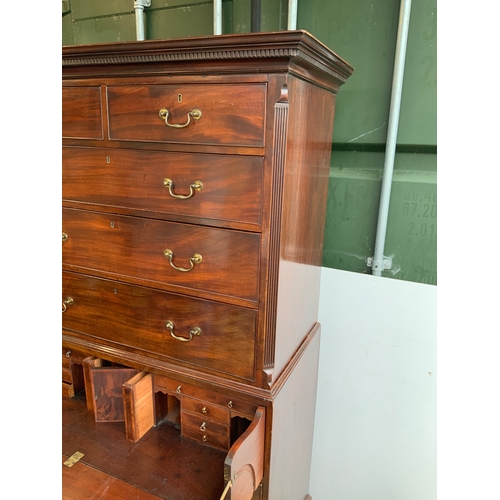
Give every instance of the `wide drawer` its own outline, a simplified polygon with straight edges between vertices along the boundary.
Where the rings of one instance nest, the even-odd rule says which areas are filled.
[[[256,301],[258,288],[259,234],[132,217],[98,213],[72,209],[63,209],[63,264],[109,273],[121,279],[133,278],[148,281],[154,285],[158,283],[177,286],[192,290],[199,290]]]
[[[107,86],[109,125],[109,136],[110,140],[131,141],[149,141],[153,142],[264,147],[266,84],[185,84],[181,85],[137,85]]]
[[[184,296],[63,271],[63,300],[66,304],[62,320],[64,329],[80,333],[110,342],[125,350],[146,354],[154,358],[180,362],[184,365],[220,373],[226,376],[254,381],[256,311],[235,306],[226,305],[210,301],[190,298]]]
[[[62,147],[62,189],[63,199],[112,208],[117,207],[163,214],[169,214],[209,219],[257,224],[261,224],[263,159],[259,157],[171,153],[167,152],[71,147]],[[203,188],[199,189],[197,182],[201,182]],[[166,179],[172,181],[170,188]]]
[[[103,132],[101,114],[101,100],[100,87],[95,86],[93,87],[62,87],[62,137],[67,138],[98,139],[103,139]]]

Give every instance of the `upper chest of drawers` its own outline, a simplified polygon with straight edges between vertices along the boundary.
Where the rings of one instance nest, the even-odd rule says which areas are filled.
[[[63,48],[62,128],[63,142],[63,280],[69,292],[76,294],[68,304],[63,323],[68,332],[136,356],[172,360],[177,365],[248,383],[269,385],[277,351],[281,353],[277,369],[282,370],[316,320],[317,271],[320,264],[335,94],[353,68],[304,31]],[[293,286],[281,285],[281,275]],[[297,321],[288,323],[297,311]]]
[[[266,181],[266,148],[269,98],[267,77],[233,78],[224,84],[219,77],[133,77],[72,80],[63,82],[63,229],[66,235],[63,247],[63,284],[76,298],[64,320],[64,328],[80,335],[96,336],[107,344],[146,353],[157,359],[168,359],[185,366],[239,380],[254,381],[258,352],[258,306],[261,301],[261,281],[262,235],[266,225],[265,197],[269,195],[269,185]]]

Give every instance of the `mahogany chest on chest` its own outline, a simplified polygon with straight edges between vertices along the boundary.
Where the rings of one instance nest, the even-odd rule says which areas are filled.
[[[62,86],[62,214],[63,386],[66,396],[74,396],[73,378],[85,386],[88,408],[106,420],[102,378],[112,371],[119,385],[126,438],[135,442],[166,420],[176,423],[180,437],[228,452],[220,473],[225,491],[208,492],[203,500],[232,499],[304,500],[308,495],[314,416],[320,326],[317,322],[320,272],[335,102],[338,90],[352,72],[351,66],[305,31],[281,32],[63,47]],[[73,374],[74,366],[81,366],[83,375]]]

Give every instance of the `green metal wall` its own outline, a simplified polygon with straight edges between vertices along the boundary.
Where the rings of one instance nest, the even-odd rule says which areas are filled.
[[[382,175],[400,0],[299,0],[297,27],[308,31],[356,67],[354,74],[342,88],[338,98],[333,142],[323,266],[363,273],[370,273],[365,260],[373,255]],[[392,257],[393,267],[382,274],[387,277],[431,284],[436,284],[437,201],[436,62],[436,30],[437,0],[413,0],[411,13],[395,167],[390,206],[385,254]],[[132,0],[64,0],[63,4],[62,45],[135,40],[135,24]],[[152,0],[152,7],[145,9],[147,39],[172,38],[212,34],[213,26],[213,1]],[[224,0],[223,5],[223,33],[242,33],[250,31],[250,0]],[[262,0],[261,31],[275,31],[286,29],[288,0]]]
[[[136,39],[133,0],[63,0],[62,45],[130,41]],[[174,38],[192,36],[205,36],[213,33],[213,0],[172,0],[166,1],[152,0],[151,6],[144,10],[146,22],[146,38],[151,39]],[[241,33],[250,32],[250,16],[251,0],[223,0],[223,33]],[[261,31],[277,31],[286,29],[288,0],[263,0],[261,11]]]
[[[337,101],[323,266],[365,273],[372,272],[366,265],[366,257],[373,257],[381,185],[400,2],[396,0],[369,1],[365,0],[298,0],[298,28],[308,30],[350,62],[355,68],[354,74],[342,88]],[[436,30],[437,0],[413,0],[410,21],[394,176],[391,195],[385,254],[392,257],[393,267],[382,274],[388,277],[436,285],[437,201],[436,176],[437,158],[436,89]]]

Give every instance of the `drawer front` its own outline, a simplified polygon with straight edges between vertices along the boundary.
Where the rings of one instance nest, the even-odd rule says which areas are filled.
[[[197,369],[213,371],[226,376],[254,381],[256,311],[178,295],[142,287],[130,285],[63,271],[63,300],[74,299],[63,314],[63,328],[119,344],[122,349],[143,353],[159,359],[176,360]],[[171,333],[185,340],[176,340]]]
[[[246,84],[238,85],[216,84],[184,84],[182,85],[143,85],[107,86],[109,122],[109,138],[113,140],[128,141],[148,141],[153,142],[264,147],[266,84]],[[160,117],[160,110],[168,110],[167,119]],[[199,119],[195,119],[196,113],[190,114],[194,109],[202,113]]]
[[[177,223],[69,209],[63,209],[63,231],[68,238],[63,243],[63,264],[110,273],[126,280],[128,276],[152,282],[181,286],[191,290],[200,290],[257,301],[259,249],[260,238],[258,234]]]
[[[101,114],[101,100],[100,87],[62,87],[62,134],[63,138],[103,139],[103,132]]]
[[[75,393],[75,392],[74,388],[72,384],[69,384],[63,381],[62,384],[62,393],[63,397],[71,398],[74,397]]]
[[[182,435],[214,446],[220,448],[228,450],[230,446],[230,430],[229,425],[213,421],[185,411],[181,411],[181,429]]]
[[[71,360],[69,357],[65,356],[64,352],[63,351],[62,360],[62,368],[68,370],[70,370],[72,365]]]
[[[73,382],[72,373],[71,369],[62,367],[62,381],[65,382],[69,383],[71,384]]]
[[[263,159],[259,157],[187,154],[160,152],[64,147],[62,157],[62,199],[100,205],[107,209],[117,207],[150,212],[257,224],[261,224]],[[190,187],[198,180],[203,185],[200,191]],[[164,179],[169,179],[173,182],[170,190],[164,186]],[[190,198],[182,199],[175,196],[190,196]]]
[[[182,397],[182,408],[190,413],[198,416],[198,417],[217,421],[227,425],[230,419],[230,413],[229,409],[207,403],[207,402],[187,397]]]

